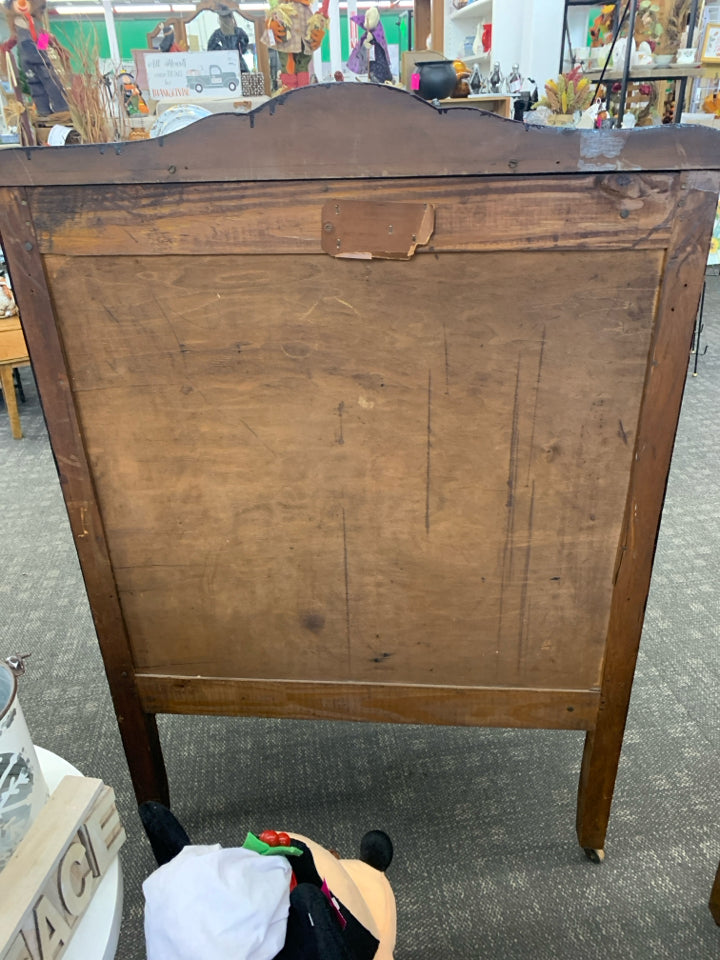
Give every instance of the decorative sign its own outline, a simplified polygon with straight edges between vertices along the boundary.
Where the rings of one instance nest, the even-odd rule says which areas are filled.
[[[148,94],[152,100],[183,99],[214,99],[231,98],[240,90],[241,82],[239,56],[237,51],[192,52],[180,53],[156,53],[146,50],[144,58]]]
[[[0,875],[0,960],[58,960],[71,940],[74,928],[87,909],[97,888],[116,856],[126,837],[118,815],[113,790],[96,779],[68,776],[59,785]]]
[[[701,52],[701,62],[715,64],[720,63],[720,23],[715,22],[711,22],[707,24],[703,40]]]

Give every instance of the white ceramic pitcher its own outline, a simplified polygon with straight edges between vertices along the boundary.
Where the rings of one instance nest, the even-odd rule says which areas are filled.
[[[24,657],[12,657],[0,662],[0,870],[3,869],[47,799],[49,794],[17,696],[17,679],[24,671]]]

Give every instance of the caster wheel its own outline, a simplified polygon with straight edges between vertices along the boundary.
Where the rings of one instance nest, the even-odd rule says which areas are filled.
[[[605,853],[603,849],[584,848],[584,852],[587,858],[594,864],[600,864],[604,861]]]

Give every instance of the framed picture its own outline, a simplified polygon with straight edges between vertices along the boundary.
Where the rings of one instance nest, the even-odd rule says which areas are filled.
[[[714,22],[707,23],[701,50],[701,63],[720,63],[720,23]]]

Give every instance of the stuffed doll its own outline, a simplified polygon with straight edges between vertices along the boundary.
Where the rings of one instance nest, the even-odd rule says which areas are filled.
[[[220,3],[217,7],[219,26],[208,39],[207,51],[237,50],[240,58],[240,72],[248,72],[248,67],[243,56],[249,48],[249,36],[237,23],[232,9]]]
[[[62,85],[52,62],[51,51],[62,56],[67,54],[44,28],[43,17],[45,10],[45,0],[5,0],[5,11],[11,35],[2,47],[3,53],[17,46],[20,66],[26,78],[32,99],[39,117],[68,110],[68,105]]]
[[[139,88],[136,83],[132,74],[126,71],[121,71],[118,75],[117,79],[122,93],[123,103],[126,112],[129,117],[145,116],[149,114],[149,109]]]
[[[162,39],[161,37],[159,48],[161,52],[172,53],[181,52],[179,46],[176,42],[174,28],[171,23],[165,23],[162,29]]]
[[[385,874],[393,853],[390,838],[381,831],[371,831],[362,838],[359,860],[340,860],[337,855],[302,835],[268,830],[257,836],[249,833],[242,847],[193,846],[180,823],[166,807],[150,801],[139,806],[140,815],[159,867],[144,883],[147,960],[315,960],[392,960],[396,931],[395,899]]]
[[[328,14],[329,0],[322,0],[321,9],[313,13],[311,9],[311,0],[292,0],[285,2],[270,0],[270,11],[266,20],[266,32],[263,39],[269,47],[275,49],[279,55],[281,88],[295,88],[310,84],[309,66],[313,52],[320,47],[329,23]]]
[[[392,82],[393,78],[391,69],[389,52],[378,8],[373,6],[368,9],[366,13],[353,15],[351,19],[366,31],[359,38],[348,60],[348,68],[354,73],[368,76],[371,81],[379,83]]]

